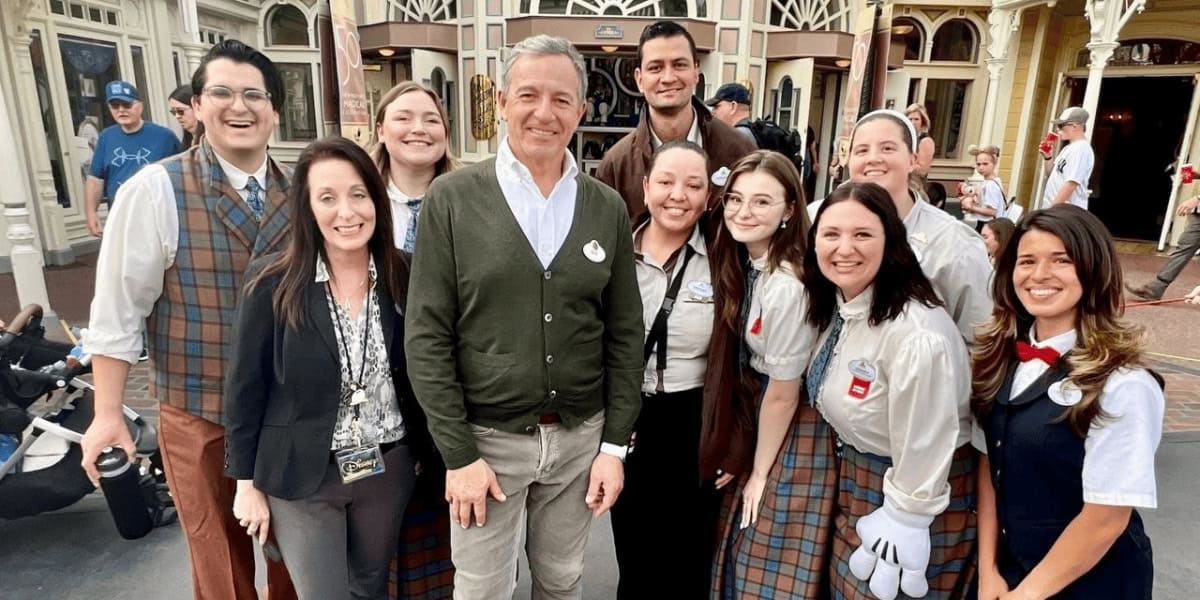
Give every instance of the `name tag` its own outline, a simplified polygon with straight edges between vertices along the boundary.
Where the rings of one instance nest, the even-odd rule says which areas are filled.
[[[345,449],[335,452],[335,459],[342,482],[347,484],[385,472],[385,466],[380,448],[378,444]]]
[[[877,369],[868,361],[862,358],[851,360],[848,365],[852,378],[847,394],[851,397],[857,399],[865,399],[869,393],[872,383],[877,377]]]

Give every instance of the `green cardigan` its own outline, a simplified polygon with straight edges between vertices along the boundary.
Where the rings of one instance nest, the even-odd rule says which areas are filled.
[[[427,415],[432,436],[450,470],[466,466],[480,457],[470,424],[515,433],[535,433],[540,415],[557,412],[568,430],[604,409],[606,418],[602,441],[627,445],[640,407],[643,338],[642,307],[634,266],[630,228],[624,203],[614,191],[587,175],[579,175],[576,205],[570,233],[549,267],[544,269],[505,200],[498,181],[493,158],[437,178],[427,192],[421,212],[405,321],[407,366],[416,396]],[[593,263],[582,250],[594,241],[604,249],[604,259]]]

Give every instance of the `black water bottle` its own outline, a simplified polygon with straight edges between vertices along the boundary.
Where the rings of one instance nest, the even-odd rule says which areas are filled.
[[[101,487],[115,524],[121,536],[126,539],[137,539],[146,535],[153,527],[149,511],[139,485],[139,474],[136,468],[129,460],[125,452],[119,448],[106,447],[97,460],[96,465],[101,477]]]

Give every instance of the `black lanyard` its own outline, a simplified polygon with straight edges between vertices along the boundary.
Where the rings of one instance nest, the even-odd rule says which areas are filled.
[[[695,251],[690,244],[685,244],[685,255],[682,262],[679,266],[675,276],[664,297],[663,302],[647,335],[644,350],[643,363],[647,362],[651,353],[658,349],[657,355],[656,368],[660,374],[666,370],[667,338],[667,320],[673,309],[687,266]]]
[[[363,352],[358,377],[353,379],[350,384],[352,393],[364,389],[364,381],[367,359],[367,352],[371,330],[373,329],[370,319],[372,301],[370,292],[365,297],[365,316],[363,336]],[[353,367],[350,352],[349,342],[342,327],[342,312],[332,291],[329,280],[326,280],[327,291],[333,300],[336,323],[340,340],[339,349],[345,353],[347,371],[353,376]],[[368,287],[368,292],[372,291]]]

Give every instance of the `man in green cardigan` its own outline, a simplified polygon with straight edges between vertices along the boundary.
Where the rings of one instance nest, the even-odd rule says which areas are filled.
[[[437,178],[427,193],[419,227],[406,319],[406,354],[413,387],[447,467],[446,487],[453,522],[451,542],[457,600],[512,597],[522,522],[536,597],[580,599],[584,550],[592,518],[608,511],[623,487],[623,460],[640,405],[643,336],[642,307],[634,268],[631,232],[623,200],[611,189],[579,171],[567,146],[583,114],[586,79],[582,57],[567,40],[540,35],[515,45],[502,67],[499,106],[508,130],[496,157]]]

